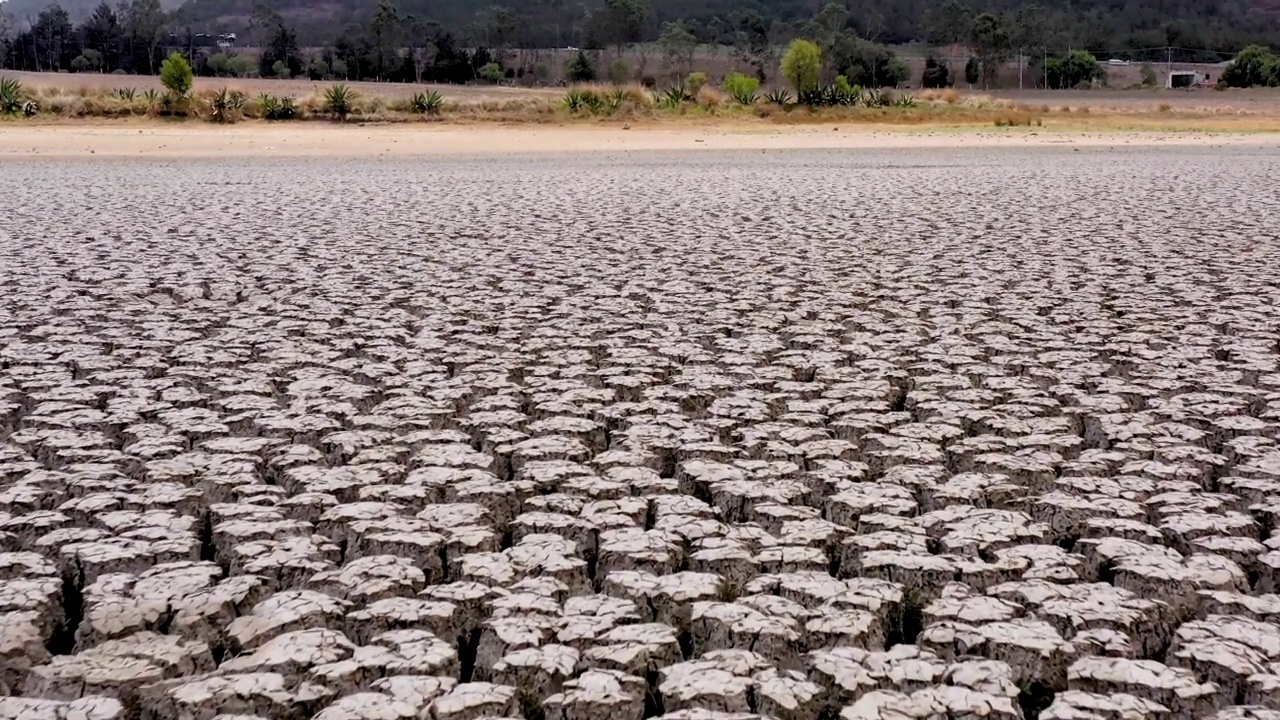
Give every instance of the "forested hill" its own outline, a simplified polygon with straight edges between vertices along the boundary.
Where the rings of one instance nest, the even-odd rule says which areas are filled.
[[[1230,53],[1251,42],[1280,46],[1280,0],[1037,0],[929,0],[841,0],[847,12],[845,23],[864,38],[887,44],[964,42],[973,16],[988,12],[1004,17],[1012,29],[1024,33],[1023,42],[1061,50],[1084,47],[1110,57],[1119,51],[1167,47],[1213,50]],[[727,45],[744,42],[744,36],[763,35],[776,44],[798,35],[811,34],[829,0],[501,0],[493,4],[468,0],[395,0],[402,14],[432,21],[470,43],[538,47],[608,45],[616,30],[608,27],[604,4],[633,3],[643,6],[644,17],[631,40],[656,40],[666,23],[682,19],[700,42]],[[266,0],[272,8],[296,25],[303,43],[332,41],[333,34],[345,25],[368,22],[379,0]],[[192,25],[244,26],[257,0],[187,0],[179,15]]]
[[[1003,18],[1015,47],[1037,47],[1055,51],[1084,48],[1104,57],[1150,60],[1166,60],[1169,46],[1178,60],[1213,61],[1252,42],[1280,47],[1280,0],[1038,0],[1034,3],[1023,0],[841,0],[843,16],[834,20],[867,40],[885,44],[921,43],[935,45],[967,41],[973,17],[987,12]],[[801,35],[811,35],[832,22],[828,0],[498,0],[497,4],[473,0],[391,0],[402,19],[431,23],[463,45],[495,47],[606,47],[623,40],[642,41],[658,39],[667,23],[680,20],[700,42],[730,46],[765,43],[773,45]],[[213,34],[232,31],[248,37],[255,14],[277,13],[296,33],[303,46],[331,45],[367,26],[381,0],[160,0],[165,10],[172,10],[168,25],[171,31]],[[47,6],[57,1],[76,24],[90,15],[101,0],[9,0],[0,4],[15,19],[32,19]],[[616,23],[619,5],[628,7],[622,28]]]

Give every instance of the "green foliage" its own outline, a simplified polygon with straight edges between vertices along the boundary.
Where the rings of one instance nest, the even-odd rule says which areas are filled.
[[[330,70],[328,63],[321,59],[312,59],[307,67],[307,71],[308,77],[312,80],[322,80],[329,76]]]
[[[496,84],[503,79],[503,71],[501,66],[495,62],[490,62],[481,67],[477,72],[478,77],[483,80],[492,84]]]
[[[1145,63],[1140,67],[1141,83],[1144,87],[1155,87],[1158,83],[1158,77],[1156,72],[1150,64]]]
[[[822,62],[821,49],[810,40],[796,39],[791,42],[781,61],[781,72],[798,94],[811,93],[818,89]]]
[[[629,66],[625,60],[619,59],[615,59],[610,65],[608,72],[609,81],[615,84],[622,84],[626,82],[630,79],[631,71]]]
[[[967,84],[972,85],[977,84],[980,78],[980,74],[981,68],[979,60],[975,57],[970,56],[967,61],[964,70],[965,80]]]
[[[437,91],[420,92],[413,95],[410,101],[410,106],[413,111],[420,114],[439,114],[443,107],[444,101],[443,96]]]
[[[176,97],[180,99],[186,98],[192,90],[194,79],[194,73],[185,56],[179,52],[172,52],[162,64],[160,74],[161,81],[165,88]]]
[[[736,72],[731,72],[723,79],[722,89],[741,105],[754,105],[759,97],[760,83],[758,79]]]
[[[894,107],[905,108],[913,108],[917,106],[917,102],[914,96],[903,94],[894,99],[892,103]]]
[[[136,89],[132,87],[122,87],[120,88],[116,88],[113,94],[119,99],[128,102],[133,102],[137,95]]]
[[[1224,70],[1221,77],[1222,82],[1231,87],[1273,86],[1280,85],[1280,62],[1267,48],[1257,45],[1250,45],[1239,52],[1232,62]]]
[[[867,87],[894,86],[909,79],[910,73],[908,68],[888,47],[856,38],[848,33],[837,38],[831,49],[830,65],[839,73],[845,75],[851,82]]]
[[[0,113],[9,116],[20,114],[23,109],[23,100],[24,90],[22,84],[16,79],[4,77],[0,77]]]
[[[286,62],[282,60],[279,60],[274,62],[271,69],[273,74],[280,79],[287,79],[291,77],[292,71]]]
[[[584,52],[580,50],[575,57],[566,64],[565,74],[568,81],[575,83],[582,83],[591,82],[596,79],[596,74],[594,68],[591,64],[589,59]]]
[[[696,98],[701,90],[706,84],[708,79],[706,73],[702,72],[694,72],[689,74],[684,83],[686,87],[689,97]]]
[[[263,93],[257,100],[259,112],[264,119],[271,120],[292,120],[296,115],[296,109],[294,99],[288,96],[278,97]]]
[[[925,69],[922,76],[921,86],[928,89],[936,89],[949,87],[951,83],[950,72],[949,66],[945,63],[930,55],[926,61]]]
[[[242,78],[251,76],[257,72],[258,66],[252,57],[245,55],[237,55],[229,59],[228,64],[228,68],[231,74]]]
[[[1011,46],[1011,37],[1001,18],[991,13],[984,13],[974,19],[970,34],[970,47],[979,65],[979,76],[984,89],[995,85],[999,67],[1008,56]],[[966,77],[968,77],[968,68],[966,68]]]
[[[209,56],[206,61],[207,68],[217,77],[224,76],[230,72],[230,58],[227,54],[219,52]]]
[[[1047,60],[1033,66],[1033,75],[1046,78],[1048,89],[1067,89],[1089,85],[1103,77],[1103,69],[1094,56],[1086,51],[1076,51],[1066,56],[1050,56]]]
[[[324,94],[325,107],[328,111],[339,119],[345,119],[353,110],[355,95],[344,83],[337,83],[326,90]]]
[[[246,101],[244,95],[238,91],[233,90],[229,91],[225,86],[214,95],[210,103],[212,121],[220,123],[233,123],[238,120]]]

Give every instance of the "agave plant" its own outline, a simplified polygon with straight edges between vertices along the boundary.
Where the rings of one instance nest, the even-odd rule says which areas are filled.
[[[892,102],[892,97],[886,92],[882,90],[874,89],[867,91],[863,99],[863,105],[868,108],[879,108],[888,107]]]
[[[325,105],[328,111],[340,119],[344,119],[352,112],[354,101],[354,94],[343,82],[334,85],[325,91]]]
[[[585,111],[598,115],[605,107],[605,100],[593,90],[585,89],[573,89],[566,95],[565,105],[570,111],[577,112]]]
[[[914,96],[903,94],[894,100],[894,106],[904,108],[911,108],[916,107],[917,102]]]
[[[662,96],[661,105],[668,108],[678,108],[684,103],[694,99],[689,92],[686,85],[682,82],[667,89]]]
[[[39,111],[39,105],[33,100],[28,100],[22,103],[22,114],[26,117],[34,117]]]
[[[764,96],[766,102],[783,107],[790,105],[793,101],[792,97],[788,91],[779,88],[767,92]]]
[[[607,109],[610,113],[616,113],[624,106],[627,101],[629,96],[627,91],[622,88],[616,88],[608,93],[605,97],[604,102]]]
[[[224,123],[233,123],[237,121],[245,104],[245,96],[238,91],[229,90],[225,87],[216,93],[211,101],[212,118],[215,122]]]
[[[413,95],[410,101],[410,106],[413,111],[420,114],[437,114],[441,111],[444,101],[443,96],[437,91],[432,91],[428,93],[417,93]]]
[[[5,78],[0,78],[0,114],[9,115],[15,115],[24,112],[22,96],[24,91],[21,84],[17,79]]]
[[[160,94],[155,88],[148,88],[142,95],[143,100],[150,106],[154,106],[160,99]]]
[[[114,90],[114,96],[119,99],[127,102],[131,102],[135,100],[137,93],[136,89],[132,87],[121,87]]]
[[[296,108],[292,97],[279,97],[264,93],[257,99],[259,113],[266,120],[292,120],[296,113]]]

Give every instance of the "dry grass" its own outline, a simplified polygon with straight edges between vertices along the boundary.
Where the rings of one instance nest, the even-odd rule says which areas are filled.
[[[1090,128],[1156,130],[1280,131],[1280,117],[1267,102],[1249,103],[1208,102],[1232,93],[1198,96],[1198,103],[1176,103],[1163,94],[1147,93],[1148,103],[1107,105],[1099,101],[1113,96],[1100,92],[1093,102],[1060,105],[1057,110],[1032,94],[1018,98],[979,93],[962,93],[952,89],[919,91],[914,107],[860,108],[783,108],[763,102],[744,108],[711,84],[701,88],[694,101],[668,108],[653,92],[639,85],[581,85],[572,90],[594,94],[600,103],[571,111],[566,102],[567,89],[544,90],[349,83],[354,96],[349,120],[359,122],[539,123],[736,122],[807,125],[827,122],[889,126]],[[167,107],[161,102],[156,79],[124,76],[6,73],[22,82],[42,110],[35,122],[92,118],[115,119],[164,115],[210,117],[212,97],[223,87],[244,93],[246,100],[241,116],[253,120],[263,117],[257,98],[263,94],[294,99],[298,121],[332,119],[323,92],[334,84],[275,80],[227,81],[199,80],[189,107]],[[439,114],[422,115],[413,111],[411,95],[436,90],[447,99]],[[132,94],[117,91],[131,87]]]

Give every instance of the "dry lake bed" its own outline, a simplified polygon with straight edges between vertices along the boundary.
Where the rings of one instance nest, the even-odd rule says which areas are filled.
[[[1244,143],[1219,147],[1095,146],[544,154],[537,156],[223,159],[31,159],[3,161],[6,221],[0,228],[0,720],[478,720],[749,720],[1280,718],[1280,265],[1280,148]]]

